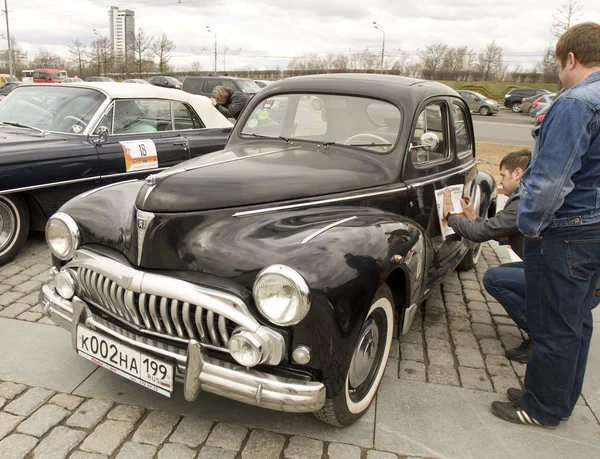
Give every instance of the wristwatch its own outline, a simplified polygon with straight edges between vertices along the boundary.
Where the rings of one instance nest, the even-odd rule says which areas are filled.
[[[448,221],[449,217],[449,216],[454,214],[455,215],[458,213],[454,211],[451,211],[447,213],[445,217],[446,221]]]

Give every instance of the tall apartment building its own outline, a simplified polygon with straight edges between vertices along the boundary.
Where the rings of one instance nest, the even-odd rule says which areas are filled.
[[[135,24],[134,11],[130,10],[121,10],[117,7],[112,6],[110,10],[110,32],[111,42],[114,54],[118,58],[124,58],[126,54],[130,56],[134,54],[130,48],[132,44],[135,36]]]

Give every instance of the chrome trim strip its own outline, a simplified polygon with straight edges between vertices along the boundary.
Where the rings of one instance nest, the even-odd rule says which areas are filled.
[[[135,324],[140,327],[141,323],[140,318],[137,312],[135,307],[134,294],[132,291],[126,290],[119,286],[118,289],[119,295],[123,296],[124,291],[124,303],[126,308],[129,312],[133,319]]]
[[[342,224],[355,219],[358,217],[356,216],[351,216],[353,217],[346,218],[330,224],[326,226],[312,234],[306,237],[301,243],[301,244],[305,244],[316,237],[330,229],[336,226],[342,225]]]
[[[190,318],[190,306],[189,302],[184,302],[182,308],[182,313],[184,325],[190,339],[191,340],[195,339],[196,338],[196,334],[192,325]]]
[[[169,312],[167,309],[168,304],[168,300],[166,297],[162,297],[160,303],[160,315],[161,317],[166,330],[166,333],[171,336],[173,332],[169,318]]]
[[[101,176],[95,176],[93,177],[76,179],[58,182],[54,182],[49,184],[43,184],[24,187],[16,188],[0,191],[0,193],[5,194],[26,191],[34,190],[38,189],[47,188],[64,185],[84,182],[89,181],[98,180],[102,178]]]
[[[147,296],[145,293],[141,293],[139,297],[138,304],[142,318],[147,329],[151,329],[152,327],[151,321],[149,315],[147,307]]]
[[[199,306],[196,306],[195,317],[195,323],[201,339],[203,343],[206,339],[206,332],[205,330],[202,322],[202,318],[203,308]]]
[[[184,338],[183,328],[180,319],[177,314],[178,310],[178,306],[179,302],[175,299],[171,299],[170,310],[171,319],[175,327],[178,337]]]
[[[144,172],[150,172],[150,170],[146,170],[148,171],[128,172],[120,173],[105,175],[102,176],[103,179],[110,178],[128,176]],[[152,169],[152,171],[156,171],[165,170],[169,168],[167,167],[160,167],[162,168],[158,168]],[[145,180],[146,177],[142,178],[136,179],[132,179],[132,181],[143,180]],[[119,182],[117,183],[121,183],[123,182]]]
[[[225,347],[227,347],[228,346],[229,338],[226,327],[226,320],[224,316],[220,315],[218,321],[218,326],[221,338]]]
[[[158,319],[157,307],[156,302],[156,295],[152,295],[150,296],[149,305],[150,313],[154,326],[154,327],[158,332],[162,332],[162,327]]]
[[[79,195],[79,198],[84,198],[99,191],[112,187],[119,184],[128,183],[133,182],[139,180],[137,179],[133,179],[129,180],[113,183],[90,190]],[[103,176],[106,177],[112,177],[110,176]]]
[[[408,189],[412,189],[442,180],[443,180],[452,176],[458,174],[469,171],[471,169],[477,164],[475,160],[473,162],[457,170],[454,170],[445,174],[423,181],[413,183],[408,185]]]
[[[210,336],[213,343],[213,345],[218,346],[220,344],[216,333],[214,321],[214,313],[212,310],[208,310],[207,315],[207,324]]]

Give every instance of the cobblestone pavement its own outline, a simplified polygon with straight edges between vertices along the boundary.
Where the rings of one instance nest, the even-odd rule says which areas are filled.
[[[321,459],[395,459],[408,457],[392,453],[291,435],[287,435],[225,423],[116,403],[96,398],[86,398],[6,381],[0,381],[0,458],[87,459],[115,458],[120,459],[252,458]],[[485,244],[477,269],[469,272],[453,273],[421,308],[409,333],[395,340],[387,371],[387,377],[499,393],[518,385],[525,372],[525,366],[508,361],[504,356],[505,349],[519,345],[523,337],[501,306],[482,290],[482,277],[487,268],[505,262],[491,246]],[[50,257],[42,236],[34,236],[17,259],[0,269],[0,317],[52,325],[51,321],[43,317],[37,302],[38,289],[48,275]]]

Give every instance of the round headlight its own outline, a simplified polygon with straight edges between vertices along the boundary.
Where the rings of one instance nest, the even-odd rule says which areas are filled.
[[[67,260],[72,258],[80,243],[80,235],[78,227],[72,217],[62,212],[58,212],[50,218],[46,226],[46,242],[54,256],[62,260]]]
[[[241,365],[247,367],[253,367],[262,362],[263,358],[262,343],[255,335],[247,331],[234,332],[228,343],[228,348],[232,357]]]
[[[310,293],[308,285],[302,276],[296,271],[284,265],[272,265],[262,270],[256,278],[253,289],[253,296],[257,307],[263,316],[276,325],[287,326],[297,324],[305,317],[310,309]]]
[[[75,280],[73,276],[68,270],[62,269],[54,278],[54,286],[57,293],[63,298],[69,300],[74,296],[76,289],[76,284]]]

